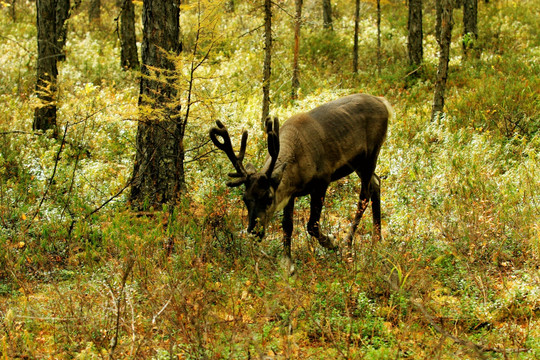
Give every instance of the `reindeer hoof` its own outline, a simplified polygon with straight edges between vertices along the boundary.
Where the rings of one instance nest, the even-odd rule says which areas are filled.
[[[334,236],[330,235],[328,236],[324,235],[319,238],[319,242],[321,246],[329,250],[333,251],[337,251],[339,248],[336,244],[336,242]]]
[[[291,276],[295,274],[296,270],[294,264],[294,263],[290,257],[283,257],[281,261],[281,266],[284,271],[287,275],[287,276]]]

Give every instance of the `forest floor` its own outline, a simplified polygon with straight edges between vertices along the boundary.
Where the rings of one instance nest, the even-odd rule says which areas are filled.
[[[228,124],[235,144],[243,127],[251,133],[246,158],[260,166],[267,152],[260,129],[260,75],[262,70],[262,10],[248,2],[235,8],[235,17],[205,1],[203,8],[182,7],[184,52],[178,59],[179,101],[185,101],[186,84],[192,79],[195,90],[185,145],[187,190],[178,206],[135,212],[127,204],[138,114],[138,73],[120,69],[114,18],[118,15],[113,4],[103,4],[102,25],[88,26],[84,1],[69,23],[66,61],[59,64],[58,122],[65,142],[30,131],[35,107],[36,42],[34,3],[18,2],[17,20],[10,18],[10,9],[0,1],[0,356],[3,359],[76,359],[120,358],[177,359],[540,359],[540,18],[538,0],[479,2],[480,39],[473,55],[465,57],[461,47],[461,10],[456,11],[445,112],[437,121],[430,120],[438,47],[433,35],[434,11],[430,2],[425,5],[425,62],[417,79],[407,76],[407,9],[402,2],[382,1],[382,64],[376,64],[376,28],[373,1],[362,2],[360,69],[357,74],[347,71],[351,58],[352,1],[335,1],[335,19],[332,33],[321,29],[318,2],[306,1],[302,40],[299,100],[289,100],[293,2],[277,2],[273,21],[275,38],[271,112],[281,120],[354,91],[385,96],[396,108],[376,171],[381,177],[383,211],[382,242],[373,243],[371,213],[367,211],[358,230],[352,255],[326,251],[305,233],[310,199],[299,200],[295,210],[293,257],[297,272],[290,277],[283,266],[280,222],[277,215],[261,243],[245,236],[246,214],[239,189],[227,189],[224,182],[231,167],[223,153],[211,150],[207,130],[219,119]],[[340,242],[355,210],[360,183],[354,175],[331,185],[326,199],[321,225]],[[213,46],[210,58],[198,70],[196,79],[189,78],[189,65],[201,59],[205,46]],[[203,38],[201,53],[193,52],[197,29]],[[143,4],[136,2],[137,15]]]

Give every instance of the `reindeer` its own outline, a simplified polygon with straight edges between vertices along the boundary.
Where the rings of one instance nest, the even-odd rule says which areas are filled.
[[[308,112],[295,115],[288,119],[280,128],[278,119],[267,119],[266,128],[269,154],[262,169],[258,172],[250,162],[244,168],[243,163],[248,135],[247,131],[243,131],[239,154],[235,154],[228,131],[224,124],[218,120],[209,133],[212,142],[228,156],[236,171],[228,175],[234,179],[227,182],[227,186],[236,187],[245,184],[243,200],[248,210],[248,232],[262,239],[265,234],[266,227],[274,212],[283,210],[284,256],[291,267],[291,240],[293,229],[293,214],[295,199],[309,194],[311,198],[309,220],[307,226],[308,233],[317,239],[322,247],[333,250],[338,249],[331,237],[321,232],[319,222],[326,191],[330,183],[356,172],[361,180],[361,188],[357,210],[346,239],[350,250],[354,235],[360,220],[371,198],[374,228],[374,241],[381,239],[380,178],[374,173],[379,153],[386,136],[388,122],[393,112],[391,106],[385,98],[364,94],[353,94],[322,105]]]

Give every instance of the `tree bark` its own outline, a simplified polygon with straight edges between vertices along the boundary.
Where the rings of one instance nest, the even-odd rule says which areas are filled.
[[[270,86],[271,68],[272,46],[272,32],[271,28],[272,24],[272,12],[271,8],[272,0],[265,0],[264,6],[265,20],[265,55],[263,67],[263,87],[262,85],[263,93],[262,116],[262,125],[264,128],[266,119],[269,115],[270,103]]]
[[[53,134],[56,138],[57,133],[56,122],[56,115],[57,79],[58,73],[57,66],[58,48],[57,50],[56,12],[57,0],[36,0],[37,15],[38,47],[37,71],[36,92],[41,104],[36,108],[34,113],[33,130],[45,130],[53,129]]]
[[[225,5],[226,12],[230,13],[234,13],[235,11],[235,0],[227,0],[226,4]]]
[[[10,12],[10,16],[11,16],[13,22],[16,22],[17,19],[16,14],[16,0],[11,0]]]
[[[134,167],[130,200],[133,207],[141,209],[147,206],[158,206],[162,204],[174,205],[185,185],[184,170],[184,153],[183,142],[184,130],[182,120],[178,114],[180,110],[175,104],[176,91],[173,85],[175,69],[174,63],[169,59],[169,54],[177,55],[181,48],[179,37],[179,0],[145,0],[143,4],[143,28],[142,61],[139,104],[141,118],[137,129],[136,146],[136,157]]]
[[[408,47],[409,63],[412,68],[416,69],[423,63],[423,30],[422,7],[422,0],[409,0],[408,34]]]
[[[435,0],[436,21],[435,26],[435,36],[436,40],[440,43],[441,37],[440,39],[441,33],[441,24],[442,18],[441,20],[442,12],[442,0]]]
[[[332,10],[331,0],[322,0],[323,18],[323,27],[326,29],[331,30],[333,29]]]
[[[300,85],[299,80],[299,49],[300,35],[302,15],[302,10],[303,0],[295,0],[296,10],[295,18],[294,35],[293,63],[292,80],[291,99],[297,99],[298,89]]]
[[[353,51],[353,72],[356,73],[358,72],[358,46],[359,26],[360,4],[360,0],[356,0],[355,8],[354,25],[354,30]]]
[[[476,41],[478,37],[477,17],[478,9],[478,0],[464,0],[463,5],[463,16],[464,32],[462,41],[463,49],[465,56],[467,56],[469,50],[474,49]]]
[[[437,3],[440,3],[441,14],[440,15],[441,21],[439,45],[440,47],[439,60],[432,110],[432,120],[436,119],[439,113],[443,112],[444,107],[446,82],[448,75],[449,53],[450,55],[451,36],[453,25],[453,0],[437,0]]]
[[[58,57],[58,61],[65,61],[66,55],[64,49],[67,38],[67,34],[68,30],[67,25],[67,21],[70,16],[70,0],[57,0],[56,11],[56,29]]]
[[[90,0],[89,10],[88,14],[89,18],[89,23],[92,24],[90,25],[95,24],[99,25],[101,21],[101,0]]]
[[[135,19],[134,6],[132,0],[119,0],[120,13],[119,20],[119,35],[121,47],[121,67],[124,69],[139,69],[139,62],[136,43],[135,24]]]

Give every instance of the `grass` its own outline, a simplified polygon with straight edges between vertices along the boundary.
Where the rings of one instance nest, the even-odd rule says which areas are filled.
[[[253,359],[318,359],[457,358],[534,359],[540,357],[540,274],[540,196],[540,160],[537,11],[533,1],[480,2],[480,58],[463,59],[458,39],[461,25],[456,22],[446,112],[438,122],[429,122],[436,60],[436,43],[432,35],[426,35],[426,60],[421,79],[409,82],[406,52],[406,8],[392,2],[383,2],[383,65],[380,76],[376,76],[374,13],[371,1],[362,4],[361,72],[350,74],[351,1],[339,1],[331,43],[323,34],[316,3],[306,2],[306,20],[301,51],[301,91],[299,101],[289,101],[292,20],[283,10],[276,10],[272,112],[283,119],[350,92],[361,91],[386,96],[397,110],[376,171],[383,179],[383,241],[372,244],[370,213],[362,220],[351,259],[324,251],[304,230],[310,212],[307,198],[297,201],[293,247],[296,275],[288,277],[280,263],[282,249],[279,219],[273,221],[263,242],[254,242],[245,236],[246,216],[238,189],[227,189],[223,183],[231,166],[220,152],[187,164],[188,191],[180,205],[145,213],[133,213],[126,204],[125,191],[96,213],[92,212],[119,192],[129,180],[134,152],[138,89],[137,74],[120,70],[118,42],[114,38],[114,9],[106,8],[101,26],[89,31],[82,9],[72,15],[66,62],[60,64],[58,120],[65,134],[65,144],[32,132],[36,50],[33,6],[19,3],[18,22],[11,21],[8,9],[0,9],[1,56],[0,113],[0,351],[2,358],[50,358]],[[242,127],[249,130],[248,160],[261,165],[266,152],[259,124],[262,41],[260,11],[249,4],[240,4],[236,16],[222,16],[212,23],[221,34],[210,62],[203,67],[196,83],[199,106],[193,107],[185,147],[191,149],[206,141],[207,130],[217,118],[227,123],[237,143]],[[341,238],[354,212],[360,183],[353,175],[330,186],[322,219],[323,229]],[[186,49],[190,49],[197,17],[193,7],[181,13]],[[433,25],[431,5],[426,4],[426,33]]]

